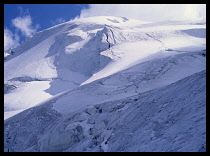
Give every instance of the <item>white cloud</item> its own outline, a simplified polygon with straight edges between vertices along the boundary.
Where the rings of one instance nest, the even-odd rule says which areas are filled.
[[[11,48],[16,47],[19,43],[19,36],[15,34],[12,33],[9,29],[5,28],[4,29],[4,51],[5,51]]]
[[[21,16],[14,19],[12,19],[12,23],[14,27],[15,26],[18,30],[20,30],[22,34],[26,37],[32,36],[35,32],[36,33],[37,30],[39,26],[38,24],[35,26],[33,26],[31,16],[29,15],[28,15],[21,17]]]
[[[194,18],[206,18],[206,5],[204,4],[90,4],[88,9],[84,9],[81,11],[80,18],[86,17],[97,16],[122,16],[127,17],[133,19],[137,19],[145,21],[151,21],[172,20],[180,20]]]
[[[32,19],[29,13],[28,9],[25,10],[25,12],[21,6],[17,8],[19,9],[20,15],[14,19],[11,20],[12,24],[15,28],[15,33],[12,33],[9,29],[5,27],[4,30],[4,51],[9,49],[12,48],[13,48],[20,44],[19,43],[21,38],[19,37],[22,37],[18,35],[19,32],[19,30],[24,37],[29,37],[33,35],[36,33],[39,26],[38,24],[36,25],[33,24]]]

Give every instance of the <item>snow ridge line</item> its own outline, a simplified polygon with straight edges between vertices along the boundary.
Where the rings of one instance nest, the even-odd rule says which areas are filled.
[[[111,46],[111,45],[109,41],[108,40],[108,34],[105,33],[106,37],[106,40],[109,45],[108,46],[109,51]]]
[[[113,31],[112,30],[111,28],[110,31],[111,31],[114,42],[115,45],[116,43],[116,42]]]
[[[112,55],[116,57],[120,58],[122,58],[118,56],[114,54],[114,53],[111,49],[111,43],[109,42],[109,38],[107,33],[103,33],[106,35],[106,40],[109,45],[108,46],[109,51],[110,50]],[[114,44],[116,44],[116,40],[115,40],[113,31],[110,29],[109,29],[111,32],[114,40]]]

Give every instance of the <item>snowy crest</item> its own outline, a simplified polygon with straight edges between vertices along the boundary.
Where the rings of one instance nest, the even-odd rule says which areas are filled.
[[[99,16],[77,19],[57,25],[37,33],[32,37],[28,38],[17,47],[4,53],[4,139],[5,151],[93,151],[172,151],[205,151],[205,108],[206,56],[206,19],[199,19],[187,21],[174,21],[148,22],[131,19],[124,17]]]

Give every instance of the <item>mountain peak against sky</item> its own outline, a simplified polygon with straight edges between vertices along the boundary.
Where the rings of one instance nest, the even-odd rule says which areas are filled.
[[[161,97],[161,93],[165,94],[163,87],[171,93],[170,99],[162,99],[162,103],[157,103],[160,111],[171,103],[178,108],[171,112],[171,117],[166,117],[165,113],[161,115],[156,114],[158,118],[151,119],[152,111],[155,106],[147,113],[149,109],[145,106],[142,113],[147,114],[143,120],[151,120],[151,127],[156,127],[151,131],[150,140],[154,140],[163,139],[160,130],[158,126],[161,123],[168,123],[170,119],[170,125],[180,129],[179,124],[173,124],[171,120],[178,111],[181,115],[177,118],[173,120],[181,120],[182,115],[181,111],[181,105],[176,105],[175,97],[173,97],[174,90],[178,90],[195,82],[199,84],[205,81],[206,57],[206,22],[201,20],[179,21],[145,22],[124,17],[104,16],[99,16],[72,20],[72,21],[62,23],[39,32],[25,41],[19,46],[10,51],[10,55],[6,56],[4,65],[5,131],[5,149],[12,151],[78,151],[82,150],[89,151],[122,151],[127,149],[132,150],[132,148],[125,147],[125,142],[118,146],[114,140],[115,136],[119,139],[123,136],[114,135],[121,129],[114,130],[118,125],[122,125],[123,121],[117,119],[118,114],[129,116],[126,112],[132,110],[140,98],[143,103],[154,103]],[[31,123],[37,131],[33,131],[32,137],[28,128],[25,136],[18,130],[16,135],[12,129],[22,129],[12,124],[12,120],[26,126]],[[198,114],[202,114],[204,107],[203,91],[199,95],[192,103],[200,110]],[[191,151],[201,150],[204,143],[202,138],[194,148],[187,148],[185,143],[186,150]],[[179,95],[180,98],[178,104],[182,98],[188,98],[188,93],[183,89],[183,95]],[[177,143],[176,147],[167,147],[167,150],[182,150]],[[199,94],[199,85],[195,85],[193,94]],[[17,142],[22,143],[24,136],[27,137],[27,143],[22,146]],[[138,150],[136,146],[133,150],[147,151],[149,147],[143,147]],[[195,135],[204,135],[204,129],[200,129]],[[13,144],[10,136],[14,136],[16,140],[17,144]],[[65,125],[63,130],[61,127],[62,135],[59,131],[58,125]],[[191,117],[193,112],[187,112],[185,117]],[[196,125],[203,125],[204,120],[196,122]],[[200,107],[196,101],[202,98]],[[165,150],[157,146],[156,150],[163,151]],[[23,115],[30,120],[22,120]],[[135,130],[130,130],[128,132],[134,134]],[[102,140],[96,138],[99,133]],[[113,116],[119,123],[111,119]],[[137,133],[141,130],[136,127]],[[99,114],[100,121],[96,119]],[[186,82],[188,77],[191,82]],[[198,77],[202,77],[202,79],[198,81]],[[135,144],[135,140],[129,140]],[[131,123],[130,128],[135,126]],[[46,127],[42,125],[41,123],[45,123]],[[202,119],[205,114],[203,111]],[[50,133],[46,130],[47,126]],[[134,117],[128,117],[129,120]],[[162,120],[158,120],[160,116]],[[65,137],[69,139],[61,139]],[[141,145],[145,144],[141,141]]]
[[[4,47],[5,51],[16,46],[20,43],[27,37],[29,37],[37,32],[45,29],[57,24],[65,22],[75,18],[90,17],[102,15],[103,16],[119,16],[126,17],[130,19],[136,19],[146,21],[150,21],[177,20],[187,20],[195,18],[206,18],[206,4],[4,4],[4,11]],[[45,13],[47,9],[47,14]]]
[[[36,57],[33,55],[45,55],[46,58],[49,58],[59,52],[61,53],[61,51],[65,51],[65,53],[70,53],[80,47],[84,44],[87,46],[90,46],[91,49],[96,48],[89,43],[94,42],[95,45],[96,44],[102,46],[102,45],[95,43],[98,42],[94,40],[94,38],[97,40],[104,37],[102,32],[101,36],[97,37],[99,38],[93,36],[93,34],[99,35],[100,29],[106,28],[106,24],[108,27],[108,25],[123,28],[123,26],[129,25],[130,26],[134,26],[138,24],[142,24],[142,22],[136,20],[129,22],[126,20],[128,22],[124,22],[125,18],[117,17],[105,16],[101,16],[99,17],[88,17],[90,18],[79,19],[63,23],[52,27],[40,32],[36,33],[33,37],[29,38],[25,41],[18,47],[14,49],[12,49],[12,51],[14,55],[8,55],[5,57],[6,61],[10,60],[10,59],[19,55],[23,52],[24,52],[28,50],[30,51],[26,53],[30,53],[32,50],[34,46],[38,45],[44,41],[45,43],[48,42],[45,46],[47,46],[48,45],[52,47],[48,50],[48,49],[40,51],[41,52],[35,52],[37,53],[29,56],[30,57]],[[105,37],[103,42],[104,44],[109,44],[107,42]],[[63,40],[62,44],[58,44],[62,38]],[[54,44],[53,44],[54,40],[59,41]],[[103,47],[98,47],[99,49],[102,48],[103,50]],[[60,50],[55,49],[60,47]],[[90,73],[86,73],[88,74],[92,74],[91,71]],[[123,25],[122,23],[123,23],[127,23]],[[85,55],[85,52],[82,53]],[[23,54],[26,55],[30,55],[28,54]]]

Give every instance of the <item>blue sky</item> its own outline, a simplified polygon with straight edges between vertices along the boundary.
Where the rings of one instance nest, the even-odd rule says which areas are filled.
[[[57,24],[68,21],[75,18],[75,17],[79,16],[82,9],[88,8],[88,4],[4,4],[4,28],[6,28],[9,34],[13,34],[13,40],[15,40],[14,33],[18,39],[15,39],[20,42],[30,35],[33,35],[35,32],[43,30]],[[20,26],[20,23],[24,23],[23,22],[28,23],[28,27],[32,31],[28,30],[27,30],[25,34],[23,28],[27,29],[24,25]],[[17,19],[15,25],[14,23],[14,19]],[[26,19],[28,16],[27,20],[22,20],[25,18]],[[31,25],[27,22],[30,22],[31,20]]]
[[[37,32],[58,24],[74,19],[75,17],[80,18],[88,17],[93,16],[121,16],[133,19],[136,19],[144,21],[152,21],[175,20],[183,20],[195,18],[206,18],[206,4],[4,4],[4,49],[6,50],[11,47],[15,47],[19,44],[26,38],[33,35]]]
[[[4,25],[7,27],[12,29],[12,27],[11,20],[19,16],[21,16],[21,14],[30,14],[34,23],[40,25],[40,30],[48,28],[55,24],[52,22],[56,22],[56,19],[61,19],[61,18],[66,21],[67,21],[74,18],[79,15],[80,15],[81,10],[85,8],[89,8],[87,4],[4,4]]]

